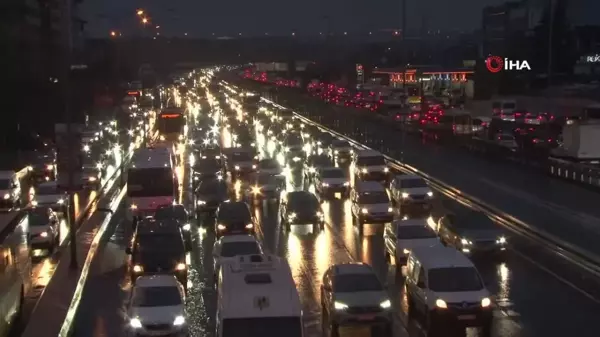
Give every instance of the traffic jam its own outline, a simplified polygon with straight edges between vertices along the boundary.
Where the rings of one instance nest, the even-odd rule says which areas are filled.
[[[525,243],[487,213],[441,193],[420,175],[399,172],[383,155],[297,115],[291,110],[261,98],[260,93],[219,80],[216,69],[194,71],[173,86],[176,105],[163,108],[166,122],[158,122],[158,140],[134,151],[128,175],[124,214],[109,242],[126,253],[125,268],[106,274],[83,294],[84,309],[78,315],[75,330],[85,335],[108,330],[111,336],[466,336],[499,336],[558,335],[576,327],[558,327],[547,322],[567,317],[589,325],[598,312],[592,301],[547,273],[543,267],[512,248]],[[569,307],[568,312],[548,310],[548,298],[555,307]],[[578,331],[579,336],[593,336],[594,332]]]

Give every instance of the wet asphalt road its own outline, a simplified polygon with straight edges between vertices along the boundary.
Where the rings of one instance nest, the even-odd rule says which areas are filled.
[[[359,123],[366,127],[374,142],[380,141],[390,155],[420,170],[529,224],[600,256],[600,210],[597,191],[541,174],[512,164],[490,161],[467,152],[466,150],[424,141],[417,136],[404,135],[391,123],[363,116]],[[341,112],[334,118],[338,119],[337,124],[344,126],[345,121],[356,122],[358,118],[350,118],[356,109],[332,106],[287,88],[280,88],[278,103],[303,111],[313,111],[327,117]]]
[[[353,227],[348,201],[335,200],[324,205],[327,226],[323,232],[312,233],[302,226],[294,227],[290,233],[281,230],[276,205],[272,203],[263,203],[253,208],[259,221],[258,236],[267,251],[285,257],[290,264],[304,306],[306,337],[321,336],[319,289],[323,272],[332,264],[353,261],[361,261],[373,265],[382,279],[387,280],[398,315],[395,327],[395,336],[421,336],[423,331],[413,323],[407,323],[403,308],[402,285],[394,277],[394,267],[388,267],[385,259],[381,227],[368,226],[361,237]],[[477,265],[490,290],[496,295],[495,326],[494,336],[512,337],[531,336],[562,337],[571,335],[597,337],[594,323],[600,313],[600,305],[568,287],[523,256],[510,249],[504,261],[478,261]],[[86,287],[76,322],[75,335],[79,337],[125,336],[126,318],[124,314],[130,285],[127,275],[125,248],[128,241],[129,225],[116,220],[114,233],[94,262],[89,282]],[[211,252],[214,238],[196,227],[191,256],[188,308],[192,336],[214,336],[216,296],[213,286],[213,276]],[[305,187],[298,175],[293,175],[288,180],[288,189],[299,189]],[[469,331],[468,336],[477,336],[476,331]],[[515,240],[514,245],[528,244]],[[113,219],[123,218],[117,214]]]

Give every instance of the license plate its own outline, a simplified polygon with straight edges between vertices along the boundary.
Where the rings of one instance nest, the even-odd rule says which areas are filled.
[[[375,315],[358,315],[357,319],[362,321],[366,321],[373,320],[375,319]]]
[[[341,199],[341,193],[337,192],[336,194],[335,192],[335,198],[337,199]]]
[[[476,319],[476,315],[460,315],[456,318],[458,318],[458,320],[472,320]]]

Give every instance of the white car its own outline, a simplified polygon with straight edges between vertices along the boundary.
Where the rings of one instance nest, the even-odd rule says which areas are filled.
[[[344,197],[348,196],[350,188],[350,183],[349,179],[341,168],[335,167],[326,167],[328,168],[323,168],[316,172],[315,177],[315,188],[319,195],[323,197],[333,193],[341,193]]]
[[[390,193],[393,199],[398,205],[415,204],[421,205],[425,208],[431,208],[431,201],[434,197],[434,193],[425,180],[419,176],[407,174],[397,176],[393,179],[390,185]]]
[[[334,264],[324,273],[321,289],[321,296],[323,325],[330,327],[332,336],[338,336],[340,326],[354,325],[358,322],[366,325],[381,324],[385,330],[380,336],[393,336],[393,313],[392,304],[384,287],[371,266],[361,263]]]
[[[62,211],[68,204],[68,195],[63,191],[59,189],[56,181],[51,181],[39,184],[35,189],[35,194],[33,195],[32,202],[33,206],[44,206],[53,208],[56,211]]]
[[[138,277],[132,289],[127,312],[129,319],[129,336],[170,336],[187,337],[189,334],[185,309],[185,293],[184,288],[173,275],[164,274],[160,275],[142,276]]]
[[[354,189],[350,192],[351,209],[352,215],[355,222],[361,230],[364,223],[382,223],[391,222],[395,214],[386,190],[379,182],[371,181],[360,181],[355,183]]]
[[[60,221],[57,214],[50,208],[46,207],[35,207],[30,209],[28,216],[29,218],[29,229],[31,246],[35,249],[46,249],[51,252],[60,244]]]
[[[228,261],[234,261],[236,256],[245,255],[254,255],[263,253],[262,247],[255,237],[251,235],[227,235],[229,236],[224,236],[215,242],[213,249],[214,270],[215,274],[215,280],[221,266]]]
[[[435,230],[427,224],[427,219],[415,219],[413,220],[397,220],[387,225],[384,234],[384,240],[387,254],[392,262],[393,260],[397,266],[401,266],[405,265],[409,254],[411,250],[417,247],[430,247],[441,243]]]

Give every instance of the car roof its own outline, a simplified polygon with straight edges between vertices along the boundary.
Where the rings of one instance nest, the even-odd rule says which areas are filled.
[[[428,226],[428,220],[426,219],[409,219],[407,220],[395,220],[393,221],[393,225],[397,227],[421,226]]]
[[[385,191],[385,187],[380,183],[375,181],[360,181],[355,183],[355,189],[359,192],[374,192]]]
[[[373,269],[370,265],[364,263],[358,262],[347,263],[337,264],[332,266],[332,270],[333,270],[335,275],[361,274],[373,274],[375,273]]]
[[[219,241],[222,244],[226,243],[241,242],[257,242],[257,240],[254,236],[250,235],[228,235],[220,238]]]
[[[179,287],[180,285],[177,279],[174,275],[160,274],[162,275],[153,275],[147,276],[143,275],[138,277],[135,282],[134,287],[138,288],[157,287]]]
[[[429,269],[455,267],[474,267],[474,265],[470,259],[461,252],[452,247],[441,245],[433,245],[429,247],[416,247],[412,249],[410,254],[418,260],[424,268]]]
[[[145,218],[140,221],[137,226],[137,234],[167,234],[180,233],[179,222],[175,219],[165,219],[157,220],[153,218]]]

